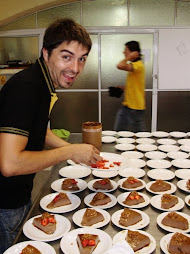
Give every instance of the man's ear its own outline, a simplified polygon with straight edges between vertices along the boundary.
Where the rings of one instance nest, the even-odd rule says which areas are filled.
[[[48,54],[48,50],[44,48],[42,49],[43,57],[45,60],[46,61],[48,61],[48,57],[49,59]]]

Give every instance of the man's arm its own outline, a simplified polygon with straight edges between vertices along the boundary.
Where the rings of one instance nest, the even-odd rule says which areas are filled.
[[[65,160],[70,159],[78,163],[83,163],[88,165],[102,159],[97,149],[91,145],[85,144],[70,144],[64,141],[65,145],[50,150],[36,151],[27,151],[25,150],[28,140],[28,138],[24,136],[7,133],[0,133],[0,171],[3,175],[7,177],[17,175],[23,175],[37,172],[48,167],[52,166]]]
[[[45,144],[47,147],[56,148],[66,145],[70,144],[69,143],[60,138],[54,134],[51,130],[52,129],[47,128],[46,136],[45,140]]]
[[[121,70],[128,71],[133,71],[133,67],[132,64],[128,63],[128,61],[132,61],[139,57],[139,52],[135,51],[132,52],[124,59],[117,64],[117,68]]]

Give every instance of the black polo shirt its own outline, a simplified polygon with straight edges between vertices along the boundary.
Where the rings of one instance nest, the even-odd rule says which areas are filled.
[[[45,138],[49,116],[49,111],[51,99],[51,95],[55,92],[49,73],[44,63],[42,58],[39,58],[34,65],[12,76],[0,91],[0,132],[22,135],[28,137],[28,142],[25,150],[32,151],[40,151],[44,149]],[[22,176],[4,177],[0,172],[0,208],[17,208],[29,202],[33,185],[33,179],[36,174],[20,175]]]

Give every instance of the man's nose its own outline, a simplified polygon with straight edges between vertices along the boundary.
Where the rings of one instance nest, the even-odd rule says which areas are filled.
[[[79,64],[77,59],[73,59],[71,62],[70,68],[73,72],[78,73],[79,69]]]

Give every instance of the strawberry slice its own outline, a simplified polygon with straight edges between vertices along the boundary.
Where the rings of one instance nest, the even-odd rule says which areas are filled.
[[[41,220],[41,224],[44,226],[46,226],[47,225],[49,221],[48,218],[44,218],[46,219]]]
[[[84,239],[83,241],[82,239],[82,246],[85,247],[88,245],[89,241],[88,239]]]
[[[88,245],[91,246],[95,246],[95,240],[94,239],[90,239]]]

